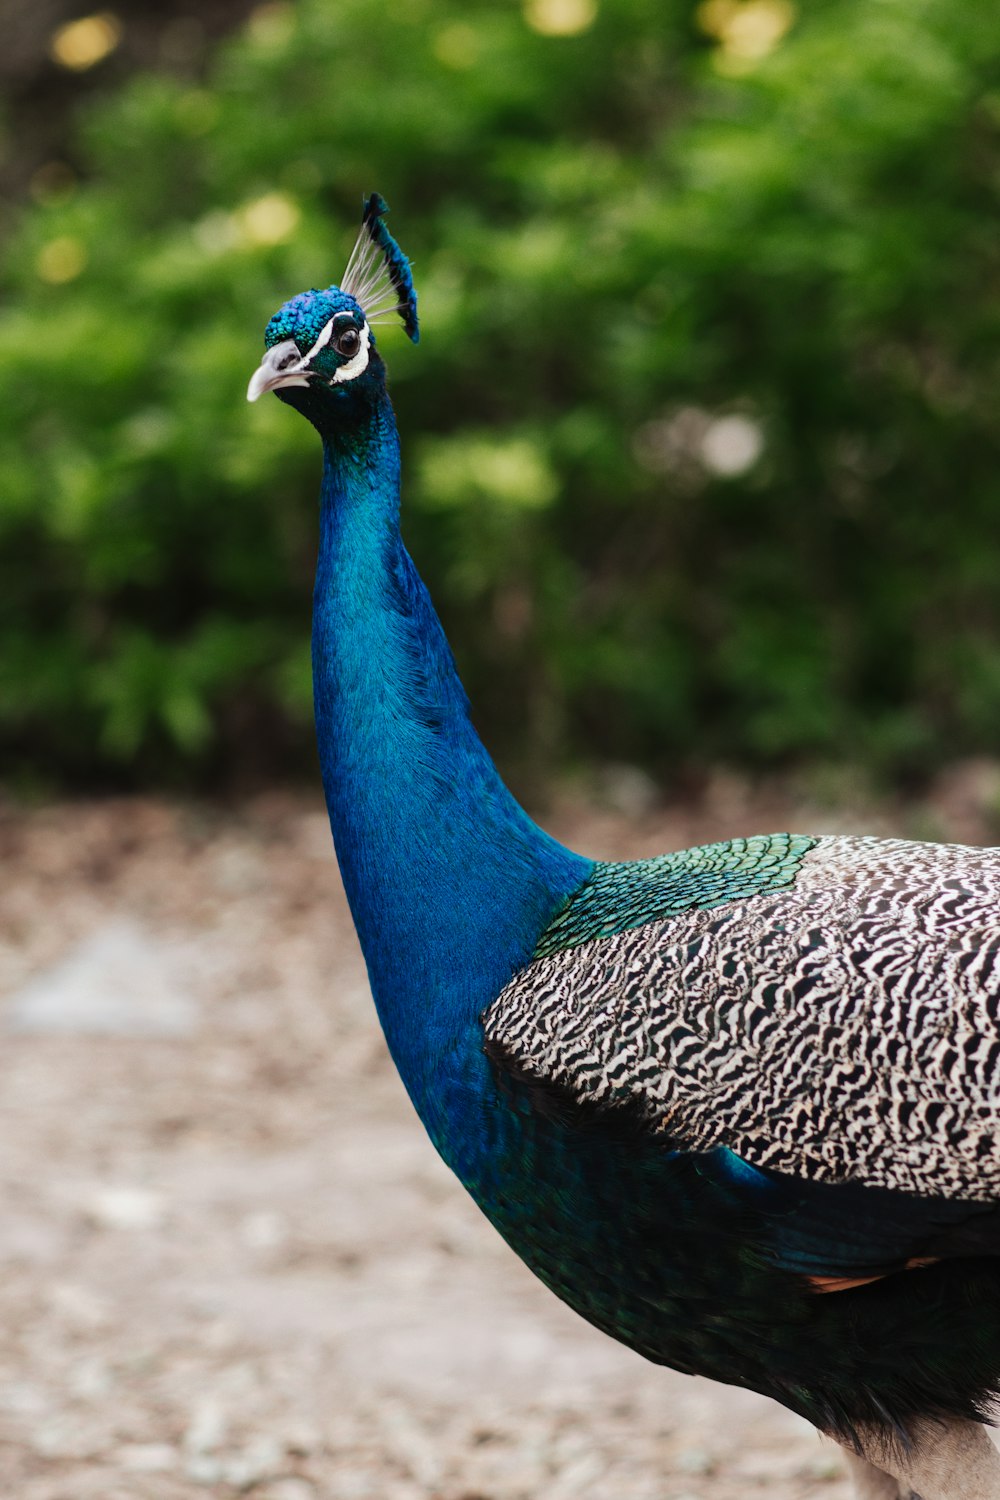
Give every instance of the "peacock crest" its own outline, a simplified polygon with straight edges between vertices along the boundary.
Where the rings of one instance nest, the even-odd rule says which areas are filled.
[[[383,222],[390,209],[379,193],[373,193],[365,200],[361,227],[339,287],[358,303],[371,325],[398,313],[401,317],[406,333],[414,343],[419,341],[417,299],[409,261]]]

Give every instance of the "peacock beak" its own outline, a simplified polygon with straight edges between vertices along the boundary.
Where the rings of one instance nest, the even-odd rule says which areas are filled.
[[[264,393],[288,386],[309,386],[308,378],[303,372],[304,360],[294,340],[288,339],[270,348],[249,382],[247,396],[248,402],[254,402]]]

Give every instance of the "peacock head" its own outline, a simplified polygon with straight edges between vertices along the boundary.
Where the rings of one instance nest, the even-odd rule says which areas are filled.
[[[265,333],[266,354],[248,385],[247,400],[254,401],[271,390],[315,421],[332,414],[336,402],[380,388],[385,375],[376,349],[373,326],[399,314],[409,337],[416,343],[419,335],[415,293],[408,260],[383,224],[389,205],[376,193],[365,200],[361,229],[340,285],[301,293],[283,305],[268,323]]]

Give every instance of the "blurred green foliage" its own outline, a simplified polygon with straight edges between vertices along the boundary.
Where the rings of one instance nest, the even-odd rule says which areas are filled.
[[[850,759],[894,776],[1000,740],[1000,35],[977,0],[813,0],[799,13],[781,0],[533,0],[304,0],[261,8],[197,86],[169,76],[141,76],[85,114],[78,143],[90,175],[76,186],[54,172],[4,246],[0,322],[0,707],[7,767],[59,778],[191,779],[289,771],[309,754],[309,599],[320,457],[312,429],[273,399],[250,409],[242,398],[268,315],[291,293],[338,278],[365,190],[377,187],[393,204],[392,228],[414,261],[424,329],[419,349],[383,331],[406,460],[405,533],[451,633],[482,729],[502,756],[550,767],[572,756],[639,760],[657,771],[715,760]]]

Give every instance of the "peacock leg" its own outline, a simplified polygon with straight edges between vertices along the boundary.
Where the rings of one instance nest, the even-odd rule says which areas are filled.
[[[985,1428],[978,1423],[956,1420],[925,1424],[917,1433],[910,1451],[904,1455],[887,1455],[872,1447],[873,1458],[896,1474],[903,1496],[919,1494],[925,1500],[1000,1500],[1000,1454],[991,1441]],[[872,1490],[870,1495],[890,1497],[890,1491]]]
[[[849,1450],[845,1450],[845,1456],[854,1486],[856,1500],[909,1500],[910,1491],[902,1492],[899,1483],[892,1475],[877,1467],[866,1459]]]

